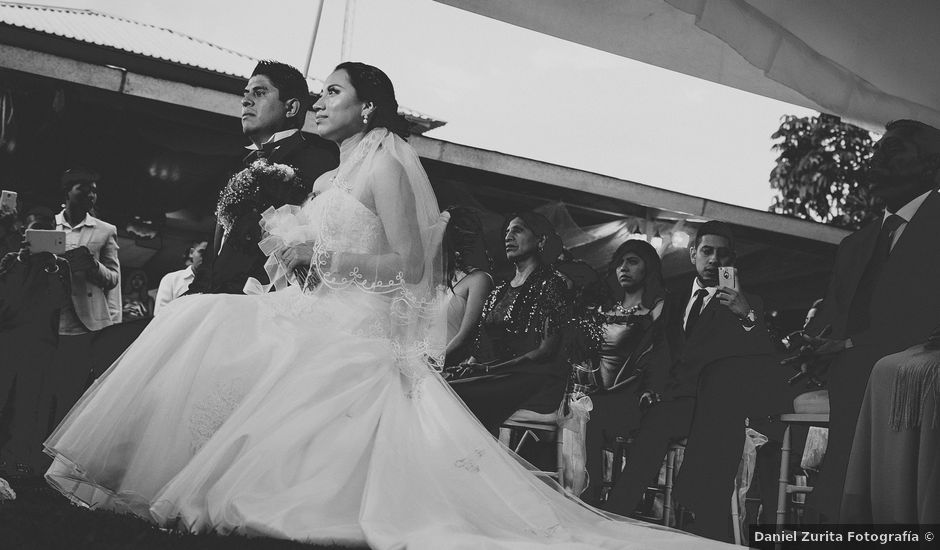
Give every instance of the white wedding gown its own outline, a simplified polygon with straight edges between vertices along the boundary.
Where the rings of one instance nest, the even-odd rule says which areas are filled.
[[[296,286],[256,296],[189,296],[173,302],[84,396],[45,445],[55,461],[46,476],[50,483],[73,501],[88,506],[134,513],[151,521],[196,532],[213,531],[387,549],[683,548],[727,545],[595,511],[543,482],[485,431],[435,371],[404,368],[390,324],[395,300],[392,294],[368,291],[361,285],[339,285],[327,292],[301,292]],[[317,237],[327,250],[378,254],[389,245],[382,218],[341,186],[332,186],[297,212],[298,226],[340,229]]]

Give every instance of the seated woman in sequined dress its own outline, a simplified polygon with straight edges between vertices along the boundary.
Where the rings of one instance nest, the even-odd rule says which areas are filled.
[[[490,294],[485,304],[473,355],[461,365],[473,375],[452,382],[452,386],[469,408],[491,432],[496,432],[500,424],[521,407],[539,413],[553,413],[560,405],[567,381],[568,365],[561,352],[561,330],[571,315],[566,282],[550,266],[561,250],[561,242],[552,225],[544,216],[531,212],[523,212],[509,217],[504,229],[506,258],[515,265],[514,278],[498,285]]]
[[[641,414],[641,381],[649,366],[664,353],[668,353],[661,329],[664,292],[660,258],[653,246],[643,240],[629,240],[621,245],[612,256],[608,269],[608,279],[612,284],[612,298],[599,310],[604,318],[602,342],[599,357],[599,389],[591,395],[593,409],[587,426],[586,445],[587,467],[590,479],[589,489],[581,496],[588,502],[601,500],[604,479],[602,468],[602,452],[605,447],[614,448],[618,437],[627,439],[631,431],[638,428]]]

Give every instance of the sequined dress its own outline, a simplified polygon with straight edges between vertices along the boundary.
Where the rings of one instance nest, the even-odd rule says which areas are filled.
[[[485,303],[473,356],[480,362],[505,361],[522,355],[538,347],[545,335],[562,331],[571,321],[571,304],[564,281],[553,270],[543,267],[532,273],[522,285],[514,287],[507,282],[498,285]],[[522,408],[541,413],[551,413],[559,408],[567,382],[568,368],[567,358],[560,352],[539,362],[530,360],[488,376],[456,381],[451,385],[486,427],[492,431],[515,411]]]

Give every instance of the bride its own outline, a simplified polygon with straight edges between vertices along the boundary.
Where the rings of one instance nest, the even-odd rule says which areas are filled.
[[[315,196],[304,205],[265,213],[271,283],[280,290],[247,296],[199,295],[174,301],[87,392],[45,444],[54,461],[45,478],[76,504],[136,514],[158,524],[196,532],[234,533],[386,549],[509,548],[613,548],[719,546],[712,541],[598,512],[539,480],[478,423],[435,370],[442,362],[446,325],[440,298],[442,290],[441,238],[446,223],[415,151],[395,133],[400,127],[392,83],[380,69],[360,63],[342,63],[329,77],[314,110],[320,135],[340,144],[341,165],[315,182]],[[311,265],[307,281],[294,279],[295,266]]]

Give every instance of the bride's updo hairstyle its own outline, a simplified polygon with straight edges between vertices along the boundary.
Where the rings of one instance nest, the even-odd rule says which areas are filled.
[[[375,109],[369,120],[367,129],[380,128],[385,128],[403,138],[408,136],[408,122],[404,117],[398,114],[398,106],[392,82],[386,74],[377,67],[359,62],[344,62],[336,66],[335,70],[344,70],[347,74],[359,100],[363,102],[373,102]]]

